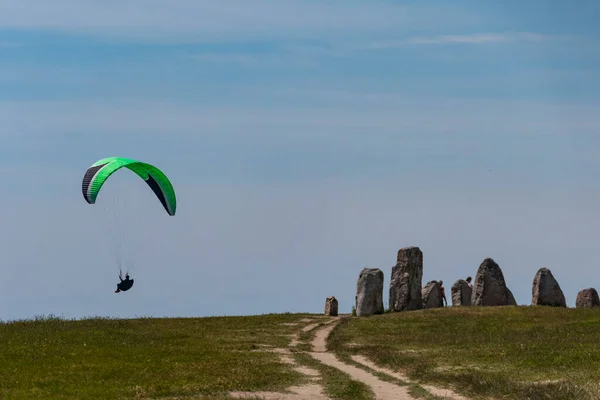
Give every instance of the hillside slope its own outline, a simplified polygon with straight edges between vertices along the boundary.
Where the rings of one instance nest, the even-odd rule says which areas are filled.
[[[0,324],[0,399],[95,399],[188,397],[224,393],[235,390],[282,390],[305,379],[301,374],[281,363],[277,354],[255,351],[262,346],[285,346],[305,315],[294,314],[230,317],[116,320],[112,319],[90,319],[78,321],[59,320],[55,318],[5,323]]]
[[[377,365],[401,372],[417,381],[455,388],[460,393],[475,396],[494,396],[515,399],[600,399],[600,309],[574,309],[516,306],[512,307],[454,307],[380,315],[364,318],[351,318],[342,322],[329,337],[329,348],[344,360],[350,360],[352,356],[361,355],[373,360]]]
[[[290,400],[311,399],[465,399],[498,398],[513,399],[599,399],[600,360],[600,310],[561,309],[540,307],[455,307],[357,318],[345,317],[334,318],[308,314],[291,314],[231,317],[114,320],[98,318],[76,321],[49,318],[0,324],[0,398],[13,399],[214,399],[253,398]]]

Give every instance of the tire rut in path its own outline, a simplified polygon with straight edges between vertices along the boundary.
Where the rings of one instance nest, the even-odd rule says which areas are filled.
[[[296,364],[289,353],[300,343],[299,339],[300,333],[315,330],[315,335],[310,343],[312,350],[308,354],[321,363],[337,369],[342,372],[347,374],[354,380],[365,384],[374,392],[376,400],[418,400],[409,393],[408,386],[401,386],[381,379],[372,373],[353,365],[347,364],[339,359],[332,353],[327,350],[326,344],[328,336],[340,320],[340,316],[327,320],[306,325],[293,335],[290,343],[286,349],[270,348],[261,350],[280,353],[282,361],[293,366],[295,370],[312,378],[311,383],[299,386],[295,386],[288,388],[289,393],[265,392],[230,392],[230,396],[234,398],[260,398],[266,400],[331,400],[324,392],[323,382],[319,372],[310,368]],[[411,383],[409,379],[397,372],[378,366],[364,356],[352,356],[353,361],[375,371],[407,383]],[[420,385],[430,393],[440,398],[452,400],[469,400],[447,389],[440,389],[426,385]],[[313,322],[310,320],[302,320],[299,322]]]
[[[288,348],[279,348],[268,346],[258,346],[262,348],[254,351],[270,352],[279,354],[281,362],[290,365],[292,369],[309,378],[309,382],[304,384],[293,386],[287,388],[288,393],[263,391],[255,392],[234,391],[228,393],[230,398],[239,399],[285,400],[331,400],[325,393],[320,372],[309,367],[297,364],[292,355],[290,348],[294,347],[293,341],[298,342],[298,333],[296,333]],[[313,321],[313,319],[303,319],[296,323],[285,323],[284,326],[294,326],[299,324]],[[300,330],[305,331],[313,329],[319,324],[318,323],[305,326]]]
[[[400,373],[394,371],[389,369],[380,367],[365,357],[360,355],[356,355],[351,357],[353,361],[363,365],[373,370],[387,375],[406,382],[411,382],[408,378]],[[430,385],[420,384],[420,386],[427,390],[431,394],[445,399],[458,400],[470,400],[460,395],[449,389],[438,388]]]
[[[324,364],[334,367],[341,371],[346,373],[352,377],[352,379],[362,382],[369,386],[378,400],[385,400],[389,399],[402,400],[417,400],[409,392],[407,387],[384,381],[371,373],[355,366],[346,363],[338,359],[334,354],[327,351],[327,338],[340,320],[340,316],[332,319],[326,323],[327,325],[317,330],[311,343],[313,351],[309,353],[311,356]],[[367,358],[363,356],[353,356],[351,360],[374,371],[378,372],[407,383],[412,383],[409,379],[400,373],[384,368],[378,366]],[[435,397],[451,400],[470,400],[460,395],[449,389],[438,388],[430,385],[424,385],[419,385]]]
[[[326,341],[328,336],[337,324],[332,323],[316,331],[312,344],[313,351],[308,353],[314,358],[324,364],[335,368],[350,375],[354,380],[359,381],[369,386],[378,400],[417,400],[408,393],[408,389],[380,379],[374,375],[357,367],[345,363],[337,359],[334,354],[327,352],[326,345]]]

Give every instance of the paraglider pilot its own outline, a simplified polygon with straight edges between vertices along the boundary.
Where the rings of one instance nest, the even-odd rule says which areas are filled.
[[[118,293],[121,291],[126,291],[130,289],[133,286],[134,280],[130,278],[128,273],[126,273],[125,278],[125,280],[122,279],[122,274],[120,271],[119,277],[120,281],[121,282],[117,284],[117,289],[114,293]]]

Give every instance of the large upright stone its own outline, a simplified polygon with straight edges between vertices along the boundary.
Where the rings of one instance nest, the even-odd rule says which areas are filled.
[[[509,296],[504,277],[502,271],[497,263],[492,258],[486,258],[479,266],[473,287],[472,298],[471,304],[474,306],[504,306],[509,304]]]
[[[540,268],[534,278],[532,288],[532,305],[550,306],[557,307],[566,307],[566,302],[565,297],[558,283],[551,272],[548,268]]]
[[[327,297],[326,301],[325,310],[325,315],[330,316],[338,316],[338,300],[333,296],[329,296],[331,297]]]
[[[471,306],[472,289],[464,279],[459,279],[451,286],[452,304],[454,306]]]
[[[513,305],[517,305],[517,303],[511,290],[507,287],[506,289],[507,295],[507,301],[508,305],[512,306]]]
[[[419,248],[414,246],[400,249],[397,255],[397,263],[392,269],[389,293],[389,299],[390,309],[397,312],[400,311],[417,310],[422,308],[422,287],[423,265],[423,254]]]
[[[440,285],[438,281],[433,280],[433,281],[428,282],[422,290],[422,309],[436,308],[440,307],[441,303],[441,292]]]
[[[588,288],[580,291],[577,296],[576,301],[576,308],[583,308],[600,307],[600,299],[597,291],[593,288]]]
[[[383,290],[384,274],[379,268],[364,268],[360,273],[357,283],[356,300],[356,316],[366,316],[376,314],[381,314],[384,312],[383,303]]]

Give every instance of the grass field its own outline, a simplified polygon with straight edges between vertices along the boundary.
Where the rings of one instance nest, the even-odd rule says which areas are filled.
[[[304,352],[311,349],[308,343],[315,331],[301,332],[303,318],[319,318],[312,314],[280,314],[263,316],[116,320],[101,318],[71,321],[54,318],[0,323],[0,399],[225,399],[229,391],[285,391],[287,387],[307,384],[307,377],[285,364],[277,353],[262,351],[269,346],[282,349],[288,346],[294,333],[301,342],[291,353],[297,364],[318,370],[323,378],[323,389],[333,399],[372,399],[373,395],[368,386],[353,380],[345,373],[320,363]],[[491,397],[498,399],[600,399],[600,309],[563,309],[540,307],[455,307],[357,318],[343,318],[330,337],[329,348],[351,364],[350,355],[362,354],[384,367],[403,372],[412,382],[451,387],[473,399]]]
[[[203,394],[214,395],[234,390],[245,391],[271,390],[280,391],[291,385],[301,383],[304,377],[280,362],[276,354],[252,351],[263,345],[285,347],[290,341],[289,335],[299,328],[282,324],[296,322],[307,315],[292,314],[234,317],[115,320],[107,319],[90,319],[78,321],[68,321],[52,318],[35,321],[0,323],[0,399],[55,399],[186,398]]]
[[[511,399],[551,399],[555,400],[574,399],[600,399],[600,309],[563,309],[544,307],[449,307],[449,308],[380,315],[364,318],[348,318],[333,331],[328,343],[329,349],[346,359],[352,354],[363,354],[379,364],[402,372],[417,381],[445,386],[452,384],[458,391],[475,397],[488,396]]]

